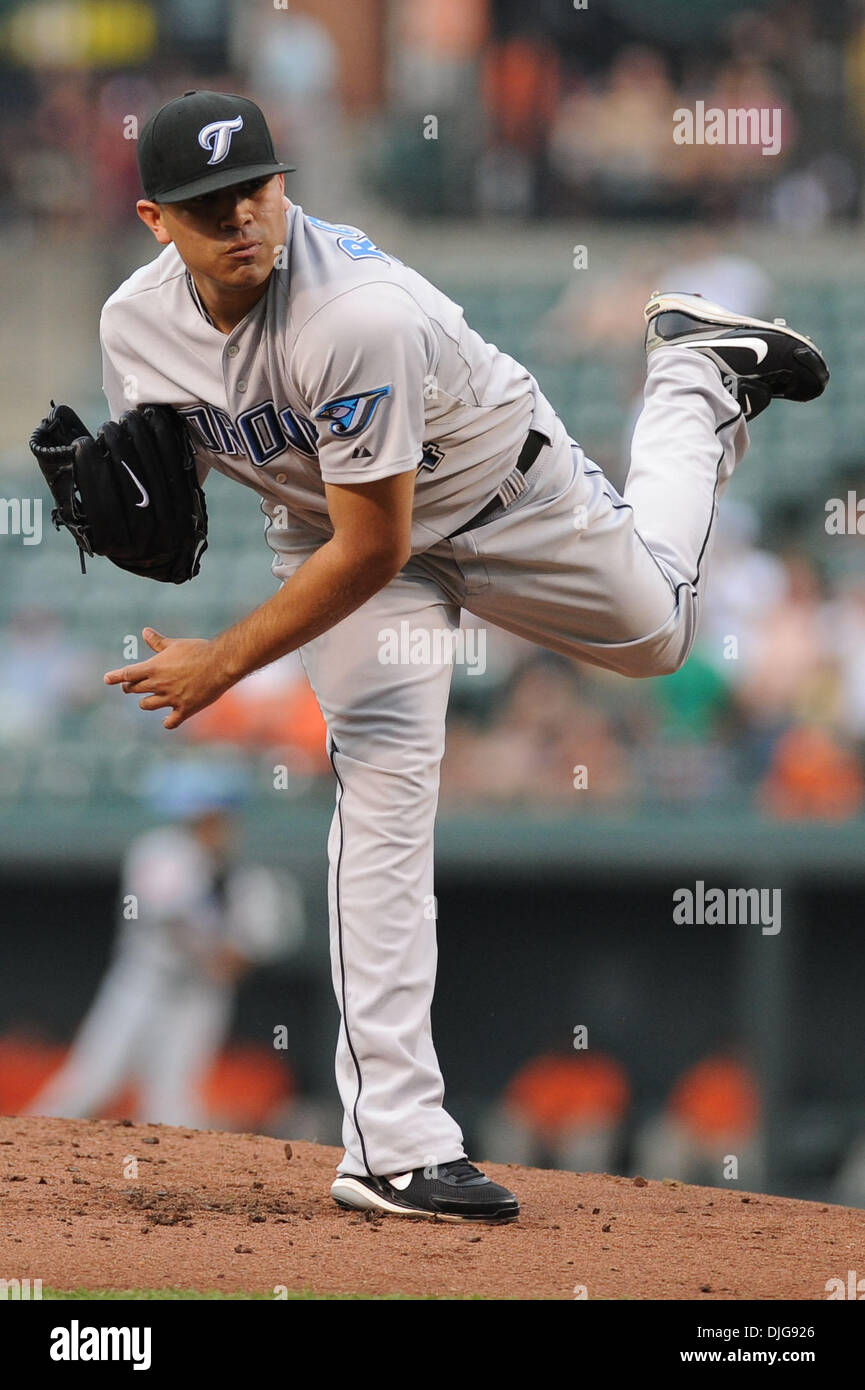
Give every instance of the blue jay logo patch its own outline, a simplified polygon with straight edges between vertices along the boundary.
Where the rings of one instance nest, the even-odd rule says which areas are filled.
[[[354,437],[363,431],[370,423],[380,402],[390,394],[391,389],[389,385],[368,392],[336,398],[317,411],[315,419],[330,420],[330,433],[344,438]]]

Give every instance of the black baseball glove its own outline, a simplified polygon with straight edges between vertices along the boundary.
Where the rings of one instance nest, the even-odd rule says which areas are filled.
[[[204,495],[197,478],[193,447],[187,424],[174,408],[164,405],[142,405],[103,425],[94,438],[70,406],[52,404],[50,412],[30,437],[30,446],[57,504],[50,514],[58,530],[65,525],[77,543],[84,572],[84,555],[104,555],[123,570],[164,582],[182,583],[197,575],[207,542],[207,515]]]

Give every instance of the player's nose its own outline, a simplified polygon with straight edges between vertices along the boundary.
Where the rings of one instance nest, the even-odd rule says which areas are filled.
[[[241,196],[231,191],[227,197],[220,211],[220,222],[224,229],[231,229],[249,224],[253,218],[253,208],[250,197]]]

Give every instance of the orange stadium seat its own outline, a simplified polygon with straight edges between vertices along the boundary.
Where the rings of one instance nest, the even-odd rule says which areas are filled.
[[[521,1121],[549,1139],[554,1139],[575,1126],[595,1127],[615,1125],[622,1117],[630,1101],[630,1087],[623,1067],[613,1059],[602,1055],[569,1057],[552,1054],[535,1058],[518,1071],[509,1084],[504,1097],[506,1107]]]
[[[708,1141],[735,1136],[742,1139],[750,1138],[756,1130],[760,1107],[758,1091],[749,1071],[744,1065],[733,1059],[716,1056],[702,1060],[684,1073],[676,1083],[669,1100],[669,1111],[697,1140]]]

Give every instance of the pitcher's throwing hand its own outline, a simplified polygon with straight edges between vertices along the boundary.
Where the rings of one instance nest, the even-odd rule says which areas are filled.
[[[165,729],[175,729],[192,716],[218,699],[233,683],[219,667],[213,644],[205,639],[168,638],[147,627],[142,635],[157,656],[105,673],[104,680],[107,685],[121,685],[123,693],[143,695],[138,704],[145,710],[169,708],[173,711],[163,722]]]

